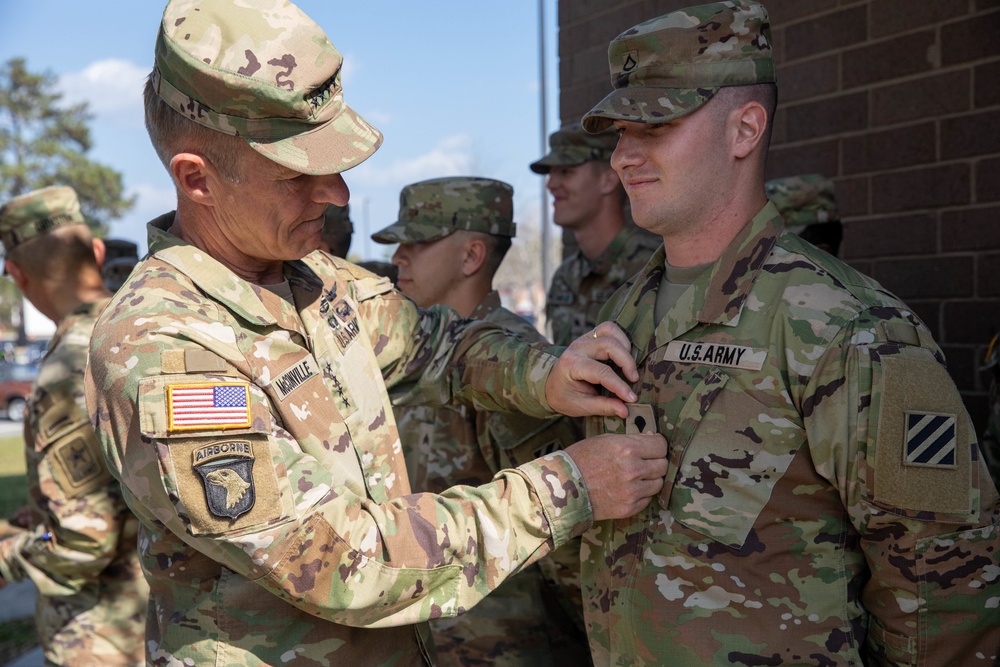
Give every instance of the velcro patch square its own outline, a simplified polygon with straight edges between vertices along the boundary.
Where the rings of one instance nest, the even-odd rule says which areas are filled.
[[[944,468],[954,468],[956,464],[957,442],[956,419],[955,415],[950,415],[916,412],[907,412],[904,454],[904,460],[907,465]]]
[[[168,430],[172,432],[191,430],[206,430],[240,428],[248,428],[251,422],[249,396],[249,388],[247,383],[194,383],[190,384],[172,384],[167,387],[168,410]]]

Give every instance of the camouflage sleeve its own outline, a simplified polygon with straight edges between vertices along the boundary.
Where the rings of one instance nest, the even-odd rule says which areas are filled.
[[[802,404],[809,445],[817,469],[839,489],[871,573],[860,595],[868,613],[867,654],[877,665],[957,664],[977,652],[990,657],[1000,648],[998,597],[1000,593],[997,495],[980,460],[971,421],[926,329],[909,321],[902,312],[861,313],[823,356],[806,388]]]
[[[455,311],[443,306],[420,309],[406,297],[385,285],[385,291],[374,299],[364,292],[379,288],[368,281],[356,281],[353,286],[366,331],[372,332],[372,344],[380,364],[387,387],[393,391],[394,403],[399,405],[426,404],[440,406],[459,400],[485,410],[513,410],[537,417],[549,417],[554,414],[545,399],[544,388],[548,374],[557,359],[553,353],[559,349],[544,343],[530,343],[492,323],[461,318]]]
[[[77,403],[75,393],[82,401],[82,376],[76,374],[44,386],[42,405],[33,421],[36,435],[28,452],[28,464],[33,470],[32,502],[38,526],[33,530],[4,541],[0,547],[0,573],[9,582],[30,578],[42,594],[52,597],[74,595],[86,585],[93,583],[117,555],[124,525],[129,515],[128,509],[103,461],[94,431],[86,411]],[[46,361],[40,380],[50,377],[52,368],[62,360],[57,356]]]
[[[273,414],[269,400],[250,378],[231,374],[184,375],[184,383],[248,383],[252,426],[224,432],[171,432],[166,423],[166,387],[179,378],[159,373],[161,351],[200,350],[195,327],[164,327],[138,335],[124,326],[95,332],[88,378],[88,392],[104,453],[131,496],[130,503],[150,532],[183,543],[310,614],[344,625],[380,627],[405,624],[457,613],[473,605],[513,573],[586,530],[592,521],[589,500],[572,459],[558,452],[516,470],[503,471],[492,483],[478,487],[456,487],[441,495],[415,494],[380,503],[367,496],[354,446],[313,449],[310,443],[296,441]],[[209,512],[205,486],[191,462],[218,450],[252,457],[255,500],[251,510],[230,520]],[[221,348],[223,324],[213,328],[212,350],[226,358],[235,359],[239,350]],[[214,312],[208,320],[218,322],[225,316]],[[241,489],[233,485],[234,498],[241,498]]]

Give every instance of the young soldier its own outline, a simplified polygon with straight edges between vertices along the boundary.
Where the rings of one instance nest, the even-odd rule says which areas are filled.
[[[576,122],[550,135],[550,153],[529,166],[536,173],[547,175],[547,186],[553,198],[553,219],[555,224],[572,232],[578,247],[555,271],[547,296],[546,315],[555,345],[566,345],[593,329],[597,322],[597,314],[617,288],[644,266],[650,255],[661,244],[661,239],[627,222],[624,210],[625,196],[617,175],[610,167],[609,160],[618,136],[613,131],[591,135]]]
[[[25,434],[30,515],[29,531],[0,540],[0,584],[30,578],[38,589],[36,621],[46,664],[74,666],[105,665],[110,667],[142,665],[144,660],[144,630],[148,589],[136,554],[138,522],[125,503],[119,483],[113,479],[101,453],[85,404],[83,380],[89,341],[97,317],[106,306],[111,294],[102,282],[103,242],[93,239],[81,213],[76,193],[70,187],[48,187],[16,197],[0,208],[0,235],[6,254],[5,269],[28,300],[57,326],[38,374],[26,411]]]
[[[601,318],[619,323],[631,339],[642,378],[634,385],[645,419],[591,418],[591,433],[653,427],[670,439],[670,467],[660,496],[628,521],[600,522],[584,536],[583,576],[591,646],[597,665],[991,665],[999,653],[998,495],[982,463],[968,414],[925,324],[883,287],[784,229],[778,210],[765,196],[763,175],[776,94],[770,27],[765,8],[756,2],[730,1],[687,8],[638,25],[611,41],[609,58],[615,90],[583,117],[589,131],[615,126],[620,138],[611,162],[625,186],[636,223],[663,236],[664,249],[610,301]]]
[[[507,183],[485,178],[455,177],[423,181],[402,188],[398,221],[371,236],[378,243],[399,243],[392,260],[399,270],[399,289],[422,308],[445,304],[463,317],[492,322],[530,342],[546,342],[532,325],[502,306],[499,294],[493,290],[493,278],[511,244],[516,228],[513,218],[513,190]],[[456,484],[484,484],[502,469],[513,467],[574,443],[578,433],[568,418],[545,420],[516,413],[477,410],[465,405],[447,406],[401,405],[395,409],[412,489],[439,493]],[[454,619],[443,619],[431,623],[440,665],[479,665],[515,666],[580,665],[589,659],[585,636],[574,625],[558,598],[567,596],[545,582],[537,564],[515,576],[470,611]],[[579,563],[578,549],[565,555],[572,559]],[[570,543],[559,550],[560,554],[573,547]],[[579,600],[578,586],[572,599]]]

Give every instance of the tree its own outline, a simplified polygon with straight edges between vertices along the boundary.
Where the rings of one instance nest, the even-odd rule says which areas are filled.
[[[88,123],[93,119],[85,103],[63,106],[55,75],[48,73],[37,74],[27,71],[24,58],[13,58],[0,67],[0,204],[15,196],[49,185],[68,185],[76,189],[87,224],[101,237],[107,232],[109,222],[120,217],[134,206],[135,197],[125,197],[121,174],[107,166],[88,159],[85,154],[92,147]],[[14,312],[20,305],[18,290],[9,279],[0,280],[0,328],[11,328]],[[24,340],[22,317],[17,338]]]
[[[70,185],[77,191],[87,223],[99,235],[106,233],[110,221],[120,217],[134,206],[135,197],[125,197],[121,174],[107,166],[88,159],[85,154],[91,147],[89,123],[92,119],[85,102],[67,106],[61,105],[62,95],[57,89],[57,78],[51,73],[36,74],[28,71],[23,58],[13,58],[0,67],[0,202],[32,190],[51,185]]]

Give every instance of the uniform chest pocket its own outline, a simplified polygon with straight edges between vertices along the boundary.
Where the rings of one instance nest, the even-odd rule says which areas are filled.
[[[671,438],[671,466],[667,476],[674,484],[665,485],[660,504],[668,506],[675,520],[696,531],[731,547],[741,547],[761,512],[768,502],[775,485],[788,468],[795,454],[805,440],[805,433],[791,405],[767,406],[741,387],[739,382],[720,370],[716,370],[703,380],[686,401],[679,414]]]

